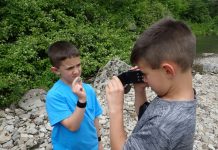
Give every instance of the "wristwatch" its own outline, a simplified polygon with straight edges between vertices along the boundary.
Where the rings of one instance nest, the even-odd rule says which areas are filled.
[[[101,136],[99,136],[98,139],[99,143],[101,140]]]
[[[88,102],[82,103],[78,100],[77,103],[77,107],[81,108],[85,108],[87,103]]]

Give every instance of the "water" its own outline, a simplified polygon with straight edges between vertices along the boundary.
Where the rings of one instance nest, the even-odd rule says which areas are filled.
[[[209,36],[198,36],[197,39],[197,52],[198,54],[207,53],[214,53],[218,54],[218,35],[211,35]]]

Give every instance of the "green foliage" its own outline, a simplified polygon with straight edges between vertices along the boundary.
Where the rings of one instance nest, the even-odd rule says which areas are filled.
[[[217,17],[218,13],[218,1],[216,0],[206,0],[206,2],[207,2],[210,15],[212,18]]]
[[[182,13],[182,16],[184,19],[188,19],[192,21],[197,23],[201,23],[205,22],[210,21],[211,18],[209,14],[208,3],[206,3],[202,0],[191,0],[189,4],[189,6],[186,12],[185,11],[183,15]]]
[[[156,21],[165,16],[171,16],[171,14],[162,3],[158,2],[150,1],[144,1],[140,3],[135,4],[137,5],[135,6],[139,9],[135,9],[133,15],[134,13],[134,17],[137,27],[141,27],[142,31],[143,30],[152,24]],[[141,30],[140,32],[142,32]]]
[[[158,0],[169,10],[171,11],[169,12],[173,12],[173,16],[177,18],[179,18],[185,13],[186,13],[189,7],[189,1],[185,0]]]
[[[197,23],[193,23],[192,22],[191,27],[196,35],[212,35],[210,34],[218,35],[218,27],[217,25],[215,26],[216,23],[215,22],[216,20],[213,21],[208,23],[203,23],[199,24]]]
[[[0,39],[0,79],[0,107],[7,106],[13,102],[17,102],[26,91],[33,88],[43,88],[48,90],[58,78],[50,72],[50,64],[47,55],[47,49],[50,44],[58,40],[66,40],[70,41],[80,49],[83,69],[83,76],[85,79],[95,76],[96,72],[110,60],[114,57],[118,57],[129,63],[129,58],[130,52],[135,40],[141,32],[154,22],[165,16],[172,16],[179,19],[183,19],[187,20],[197,34],[218,33],[217,1],[201,0],[117,0],[110,1],[100,0],[93,1],[87,0],[73,0],[75,1],[67,0],[62,1],[56,0],[37,0],[33,1],[29,0],[1,0],[0,5],[0,26],[1,30]]]

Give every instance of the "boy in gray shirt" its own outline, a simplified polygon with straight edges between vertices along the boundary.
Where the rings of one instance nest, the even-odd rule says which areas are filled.
[[[127,138],[124,128],[123,119],[123,111],[124,91],[123,86],[119,79],[115,76],[109,81],[106,87],[106,95],[109,107],[110,127],[110,137],[112,150],[165,150],[189,150],[193,149],[193,145],[196,119],[196,102],[195,93],[192,86],[192,67],[196,51],[196,39],[187,25],[182,22],[171,19],[165,18],[154,24],[148,29],[144,31],[136,42],[133,48],[130,59],[132,64],[136,65],[132,70],[141,70],[143,73],[145,83],[134,84],[135,96],[135,108],[136,112],[139,116],[139,120],[131,135]],[[149,86],[158,96],[149,104],[147,101],[145,88]]]

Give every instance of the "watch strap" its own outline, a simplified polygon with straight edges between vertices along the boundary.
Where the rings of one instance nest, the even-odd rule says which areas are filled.
[[[77,103],[77,107],[81,108],[85,108],[87,103],[88,102],[82,103],[78,100]]]
[[[101,140],[101,136],[99,136],[98,139],[99,143]]]

